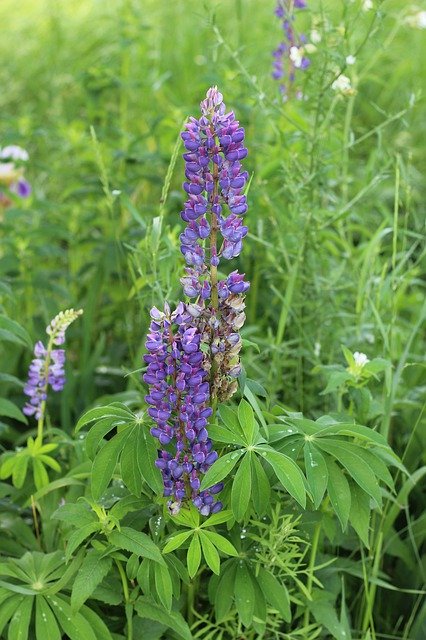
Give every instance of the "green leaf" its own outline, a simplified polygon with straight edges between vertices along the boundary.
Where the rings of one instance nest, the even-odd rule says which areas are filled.
[[[95,458],[96,452],[104,438],[107,434],[117,427],[117,419],[109,417],[101,420],[92,426],[86,436],[84,442],[87,456],[92,460]]]
[[[163,489],[163,483],[160,470],[156,467],[155,462],[158,456],[156,443],[154,439],[147,428],[141,425],[139,428],[140,430],[138,434],[139,459],[143,461],[141,469],[143,474],[144,479],[150,488],[158,495],[162,495]]]
[[[7,623],[13,616],[15,612],[20,606],[24,599],[21,595],[13,595],[1,604],[0,611],[0,637],[1,637],[3,630]]]
[[[227,405],[221,404],[219,407],[218,412],[220,417],[227,428],[238,437],[244,439],[244,431],[239,422],[237,413]]]
[[[165,625],[173,630],[178,636],[184,640],[193,640],[191,632],[186,622],[180,613],[173,611],[169,612],[146,597],[140,596],[135,603],[135,610],[141,618],[147,618]]]
[[[145,462],[142,448],[140,446],[140,440],[142,440],[142,435],[143,427],[138,425],[132,428],[123,448],[120,460],[121,476],[124,483],[133,494],[137,496],[141,495],[144,478],[142,470]]]
[[[349,516],[351,501],[351,495],[348,482],[344,474],[338,465],[329,456],[325,456],[329,477],[327,489],[332,506],[338,517],[343,531],[346,529]]]
[[[349,372],[345,371],[336,371],[331,373],[330,377],[328,379],[326,388],[322,391],[320,395],[328,394],[343,386],[346,381],[354,379],[353,377]]]
[[[304,455],[307,480],[312,494],[315,509],[317,509],[321,503],[328,484],[328,470],[324,458],[318,449],[308,441],[304,444]]]
[[[153,541],[144,533],[132,529],[128,527],[121,527],[121,531],[115,530],[110,533],[108,537],[110,543],[120,548],[143,557],[149,558],[154,561],[164,565],[165,563],[160,551]]]
[[[239,404],[238,409],[238,419],[244,434],[246,443],[250,445],[254,444],[256,434],[257,436],[258,428],[254,416],[253,410],[249,403],[244,399],[242,399]]]
[[[19,455],[19,454],[14,457],[15,463],[13,469],[12,481],[14,486],[17,488],[22,488],[24,484],[27,473],[28,465],[30,458],[27,454]]]
[[[229,475],[240,458],[243,455],[244,451],[243,449],[231,452],[220,457],[207,472],[201,483],[201,491],[206,489],[221,481]]]
[[[377,448],[368,450],[363,447],[350,443],[350,450],[360,454],[371,468],[375,475],[387,485],[392,490],[394,490],[394,484],[393,479],[386,465],[379,456],[382,450]]]
[[[96,636],[96,640],[113,640],[111,634],[102,619],[92,610],[84,604],[80,611],[81,614],[89,624],[91,628],[94,632]]]
[[[203,528],[214,526],[230,521],[233,517],[232,510],[224,510],[210,516],[203,522],[199,525]]]
[[[172,607],[172,601],[173,591],[172,582],[169,571],[167,565],[163,566],[155,562],[154,567],[154,577],[155,581],[156,591],[161,602],[166,609],[170,612]]]
[[[232,563],[225,567],[220,577],[215,594],[215,607],[214,607],[216,619],[219,622],[227,615],[232,605],[234,597],[234,590],[235,576],[237,568],[236,564]]]
[[[37,640],[61,640],[62,636],[55,617],[43,596],[36,596],[36,617],[35,622],[36,636]]]
[[[217,442],[234,445],[245,446],[245,439],[241,435],[237,435],[225,427],[217,425],[209,425],[209,437],[215,442]]]
[[[101,526],[99,522],[95,522],[83,525],[77,530],[72,533],[69,537],[67,543],[65,555],[66,563],[68,561],[75,550],[79,547],[82,542],[92,534],[99,531]]]
[[[96,420],[96,421],[105,418],[116,418],[120,421],[116,424],[124,424],[135,419],[135,416],[129,411],[125,405],[111,404],[104,407],[98,407],[88,410],[78,421],[75,430],[76,433],[84,426]]]
[[[39,490],[45,487],[49,484],[49,478],[46,470],[43,464],[39,459],[34,457],[32,460],[34,481],[36,488]]]
[[[266,599],[273,608],[277,610],[286,622],[291,622],[290,598],[286,587],[278,581],[272,573],[260,567],[257,579]]]
[[[71,524],[79,528],[84,525],[89,525],[97,522],[94,512],[89,508],[87,504],[80,502],[75,503],[66,503],[58,508],[51,516],[52,519],[57,519],[66,523]]]
[[[0,416],[4,416],[7,417],[12,418],[24,424],[28,424],[27,418],[25,416],[17,406],[10,401],[4,398],[0,398]]]
[[[306,507],[306,498],[305,479],[298,465],[290,458],[274,450],[261,447],[256,448],[270,465],[273,469],[278,479],[282,485],[295,500],[304,508]]]
[[[60,625],[69,638],[69,640],[97,640],[94,631],[89,623],[80,613],[74,614],[65,598],[57,594],[53,596],[47,596],[48,603],[55,615]]]
[[[33,605],[34,597],[26,597],[15,612],[10,622],[8,632],[8,640],[27,640]]]
[[[366,547],[369,548],[369,527],[371,510],[370,509],[370,500],[367,494],[355,483],[351,481],[350,485],[351,495],[351,503],[349,517],[349,521],[352,526]]]
[[[197,534],[195,534],[192,539],[190,545],[188,549],[187,558],[187,562],[188,572],[191,579],[194,577],[198,570],[201,560],[201,548],[199,538]]]
[[[250,573],[245,563],[241,562],[237,567],[235,579],[234,590],[236,608],[239,616],[243,624],[247,627],[251,625],[253,619],[255,594]]]
[[[231,504],[234,516],[237,521],[241,521],[244,517],[247,511],[250,500],[251,492],[251,480],[252,476],[251,467],[251,452],[245,454],[237,471],[233,482],[231,494]]]
[[[252,498],[255,511],[259,515],[263,515],[265,512],[269,504],[271,490],[269,481],[265,471],[260,461],[257,456],[252,456]]]
[[[200,531],[199,535],[201,543],[203,554],[207,564],[213,572],[218,575],[220,572],[220,558],[216,548],[207,535],[205,531]]]
[[[112,562],[112,558],[108,557],[103,557],[98,551],[90,550],[87,554],[82,563],[73,584],[71,595],[71,607],[74,613],[78,610],[91,595],[96,587],[100,584],[111,568]]]
[[[190,531],[186,531],[173,535],[167,542],[163,550],[163,553],[169,553],[182,546],[187,539],[194,533],[191,529]]]
[[[5,316],[0,316],[0,341],[6,341],[11,342],[22,345],[27,347],[32,348],[32,341],[27,331],[16,322]]]
[[[329,441],[325,440],[317,440],[317,443],[322,449],[336,458],[342,466],[344,466],[350,475],[364,491],[370,495],[380,508],[382,502],[380,488],[378,482],[374,473],[371,469],[368,464],[361,456],[362,449],[357,447],[358,453],[343,444]]]
[[[94,500],[99,500],[107,488],[113,476],[118,460],[120,454],[129,434],[127,429],[117,434],[105,444],[96,456],[93,462],[91,476],[92,480],[91,485],[91,489]]]
[[[226,554],[232,556],[237,556],[239,555],[233,544],[222,535],[212,531],[204,531],[203,533],[207,536],[212,543],[221,551]]]

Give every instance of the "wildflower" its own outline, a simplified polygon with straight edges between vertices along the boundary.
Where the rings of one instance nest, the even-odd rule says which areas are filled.
[[[24,414],[29,416],[33,415],[39,421],[43,416],[49,386],[56,392],[63,389],[65,382],[65,349],[53,349],[53,345],[62,345],[65,339],[65,331],[78,316],[82,314],[82,310],[75,311],[71,309],[64,312],[60,312],[51,322],[46,329],[46,333],[50,336],[47,347],[40,340],[35,344],[34,353],[35,357],[30,364],[27,384],[24,388],[24,392],[29,398],[23,409]]]
[[[31,188],[29,184],[23,177],[23,167],[18,163],[26,162],[29,158],[28,152],[24,149],[16,145],[9,145],[0,150],[0,184],[6,187],[8,191],[22,198],[28,197],[31,192]],[[0,202],[9,203],[8,199],[4,194],[0,192]]]
[[[310,39],[313,44],[317,44],[322,41],[321,40],[322,38],[320,33],[317,29],[313,29],[310,34]]]
[[[372,9],[373,9],[373,1],[371,0],[364,0],[362,6],[363,11],[367,12],[368,11]]]
[[[356,61],[356,57],[352,55],[348,55],[346,58],[346,64],[349,65],[354,65]]]
[[[350,365],[346,368],[352,375],[358,378],[362,375],[365,365],[370,361],[364,353],[357,351],[353,353],[352,359],[349,352],[347,360]]]
[[[355,91],[352,87],[350,79],[346,75],[341,74],[332,84],[331,86],[333,90],[344,95],[354,95]]]
[[[173,445],[173,454],[164,449],[160,450],[156,464],[162,473],[164,485],[164,496],[171,498],[169,505],[171,513],[178,513],[183,499],[190,499],[203,516],[221,510],[222,504],[212,497],[223,488],[220,483],[200,493],[200,474],[204,474],[218,457],[214,450],[206,428],[212,409],[208,405],[210,396],[208,375],[203,366],[204,355],[201,350],[201,337],[196,328],[191,326],[191,317],[181,302],[172,314],[166,302],[163,313],[154,307],[151,311],[152,320],[146,342],[147,353],[144,358],[148,366],[143,378],[149,385],[149,393],[145,398],[150,407],[147,411],[156,424],[151,430],[151,434],[158,439],[162,446]]]
[[[298,36],[295,31],[293,23],[295,18],[294,13],[294,9],[303,9],[307,6],[305,1],[279,0],[274,14],[281,20],[285,38],[272,53],[274,59],[272,77],[276,80],[286,80],[280,84],[280,90],[286,100],[288,98],[293,84],[295,80],[295,73],[297,69],[305,69],[309,66],[310,61],[305,54],[309,47],[312,52],[316,48],[311,44],[306,44],[306,38],[302,35]],[[314,39],[318,36],[317,43],[322,38],[318,32],[314,32]],[[297,89],[296,97],[303,97],[301,92]]]
[[[420,11],[416,13],[411,15],[406,18],[406,23],[411,27],[421,29],[426,29],[426,11]]]
[[[359,352],[354,352],[353,357],[354,357],[354,361],[357,367],[362,368],[369,362],[369,360],[365,353]]]

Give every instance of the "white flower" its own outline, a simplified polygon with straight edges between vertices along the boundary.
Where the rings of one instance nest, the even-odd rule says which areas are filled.
[[[315,29],[313,29],[310,34],[310,39],[313,44],[318,44],[320,41],[321,43],[321,35],[319,31]]]
[[[321,350],[321,343],[318,341],[316,341],[314,345],[314,355],[317,357],[319,357]]]
[[[9,145],[2,149],[0,153],[0,158],[10,160],[17,161],[15,160],[27,161],[29,158],[28,152],[24,149],[16,145]]]
[[[362,7],[363,11],[368,11],[372,9],[373,8],[373,4],[372,0],[364,0]]]
[[[355,64],[356,60],[356,57],[352,55],[348,55],[346,58],[346,61],[347,65],[351,65]]]
[[[362,369],[370,360],[368,358],[364,353],[355,351],[353,355],[355,364],[358,368]]]
[[[292,46],[291,48],[290,46],[290,51],[289,55],[290,59],[294,64],[295,68],[300,68],[302,64],[303,56],[303,49],[296,46]]]
[[[350,79],[346,76],[342,74],[333,82],[331,86],[334,91],[339,92],[345,95],[350,95],[354,93],[352,88]]]
[[[426,29],[426,11],[421,11],[417,13],[412,15],[411,15],[406,18],[406,22],[410,27],[422,29]]]

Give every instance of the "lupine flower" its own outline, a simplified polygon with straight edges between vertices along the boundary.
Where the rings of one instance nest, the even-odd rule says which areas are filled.
[[[24,388],[24,392],[29,398],[23,409],[24,414],[29,416],[33,415],[38,420],[42,417],[47,396],[49,386],[56,392],[63,389],[65,382],[65,373],[64,369],[65,359],[65,349],[53,349],[53,345],[62,345],[65,339],[65,331],[78,316],[82,314],[82,310],[75,311],[71,309],[57,315],[46,328],[46,332],[49,336],[47,347],[40,341],[35,344],[34,353],[35,357],[30,364],[27,384]]]
[[[23,176],[24,170],[20,163],[25,162],[29,159],[28,151],[16,145],[9,145],[0,150],[0,184],[6,187],[8,191],[22,198],[28,197],[32,191],[29,183]],[[1,201],[8,204],[7,197],[0,191]]]
[[[173,313],[166,303],[163,313],[154,307],[151,311],[152,320],[146,342],[147,353],[144,357],[148,367],[143,379],[149,386],[149,392],[145,399],[150,406],[148,412],[156,425],[150,430],[163,447],[156,462],[163,475],[164,495],[170,498],[168,505],[171,515],[178,513],[182,503],[191,500],[203,516],[219,511],[223,505],[213,497],[221,491],[223,484],[219,483],[202,492],[200,475],[204,474],[218,457],[208,436],[208,420],[217,401],[229,398],[237,388],[236,378],[241,372],[239,357],[241,342],[239,331],[244,323],[244,295],[250,284],[235,270],[223,279],[218,278],[217,265],[241,254],[243,240],[248,230],[241,217],[247,212],[246,196],[242,193],[249,176],[240,163],[248,155],[244,143],[244,131],[232,112],[227,113],[223,98],[216,87],[211,87],[201,105],[201,118],[190,118],[182,137],[186,150],[184,156],[186,181],[183,186],[188,195],[181,216],[187,226],[180,237],[182,253],[186,262],[185,276],[181,280],[184,292],[193,301],[179,304]]]
[[[164,485],[164,496],[170,497],[169,508],[174,515],[178,512],[182,501],[190,499],[203,516],[218,512],[222,507],[222,503],[215,500],[214,496],[221,491],[223,484],[217,484],[200,493],[200,474],[204,474],[218,457],[212,446],[206,427],[213,410],[209,407],[210,391],[207,372],[203,367],[204,356],[201,350],[201,335],[195,327],[191,326],[192,320],[183,303],[179,304],[172,314],[167,303],[161,313],[155,306],[151,311],[152,320],[146,342],[147,353],[144,358],[148,366],[143,378],[149,385],[149,393],[145,399],[150,406],[148,413],[156,424],[150,431],[163,447],[169,445],[169,450],[161,449],[156,464],[162,473]]]
[[[280,19],[284,33],[284,39],[272,53],[274,59],[272,76],[275,80],[280,81],[280,90],[283,95],[284,99],[288,99],[293,84],[296,78],[296,70],[304,70],[310,65],[310,61],[306,55],[306,38],[303,34],[298,36],[294,28],[294,9],[303,9],[307,6],[305,0],[279,0],[274,14]],[[300,90],[296,90],[296,97],[300,99],[303,96]]]

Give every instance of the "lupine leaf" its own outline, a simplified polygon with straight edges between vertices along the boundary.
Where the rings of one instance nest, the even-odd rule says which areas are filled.
[[[88,410],[78,421],[75,430],[76,433],[84,426],[91,422],[105,418],[118,418],[122,424],[134,419],[133,414],[123,405],[118,406],[111,404],[104,407],[98,407]]]
[[[36,636],[37,640],[61,640],[62,635],[55,617],[44,596],[36,596],[36,616],[35,620]]]
[[[312,444],[309,441],[304,444],[304,452],[306,475],[311,491],[313,497],[314,507],[318,508],[322,500],[327,487],[328,479],[328,470],[324,458],[319,450]]]
[[[28,631],[30,623],[33,606],[34,598],[30,597],[26,597],[15,612],[10,622],[8,632],[8,640],[26,640],[28,636]]]
[[[111,431],[117,427],[117,420],[114,418],[108,417],[99,421],[91,427],[85,438],[84,442],[87,456],[92,460],[94,459],[98,448],[104,437]]]
[[[296,463],[290,458],[276,451],[270,449],[258,447],[257,449],[273,469],[279,481],[282,485],[295,500],[300,503],[304,509],[306,505],[306,493],[304,476]]]
[[[254,610],[254,601],[255,595],[251,577],[246,565],[244,561],[237,565],[234,588],[236,609],[242,622],[245,626],[250,626],[252,622]]]
[[[218,549],[224,553],[231,556],[238,556],[238,552],[230,541],[222,535],[212,531],[205,531],[203,532]]]
[[[67,601],[62,597],[57,594],[53,596],[47,596],[48,603],[55,615],[60,625],[69,638],[71,640],[97,640],[94,632],[88,621],[79,613],[73,615],[71,608]]]
[[[192,640],[193,637],[187,623],[185,621],[180,613],[173,611],[169,612],[165,609],[148,598],[141,596],[135,601],[135,609],[141,618],[147,618],[168,626],[169,628],[173,629],[178,636],[184,640]]]
[[[169,570],[167,566],[163,566],[157,563],[154,563],[154,575],[156,590],[160,600],[164,607],[170,612],[172,605],[172,598],[173,594],[172,581],[170,575]]]
[[[16,420],[25,424],[28,424],[28,421],[26,417],[18,407],[10,401],[4,398],[0,398],[0,416],[3,416],[15,419]]]
[[[208,565],[213,572],[218,575],[220,572],[220,558],[216,548],[212,542],[207,535],[207,532],[201,530],[199,535],[201,544],[204,557]]]
[[[187,539],[194,533],[191,529],[190,531],[186,531],[173,535],[167,542],[163,550],[163,553],[169,553],[174,550],[182,546]]]
[[[83,541],[87,538],[92,534],[100,530],[100,526],[101,526],[99,522],[94,522],[92,523],[83,525],[69,536],[67,543],[65,555],[66,561],[68,561],[73,553]]]
[[[222,403],[219,407],[218,411],[219,415],[223,422],[230,431],[234,433],[237,437],[244,438],[244,432],[239,422],[237,413],[233,409],[226,405]]]
[[[92,478],[91,487],[92,495],[95,500],[99,500],[107,488],[112,478],[120,455],[123,447],[129,435],[128,429],[117,434],[105,444],[96,456],[93,462],[92,469]]]
[[[237,568],[237,564],[234,563],[227,565],[221,574],[217,587],[215,597],[215,612],[216,620],[219,621],[225,617],[229,611],[232,605],[234,597],[234,592],[235,576]]]
[[[241,521],[246,513],[250,501],[251,491],[251,479],[252,475],[251,468],[251,455],[249,451],[247,454],[245,454],[237,471],[233,482],[231,494],[231,504],[234,516],[237,521]]]
[[[343,531],[346,529],[349,516],[351,501],[351,495],[348,482],[343,472],[333,459],[328,456],[325,456],[329,478],[327,488],[328,493],[332,506],[338,517]]]
[[[197,572],[201,561],[201,548],[199,539],[198,535],[194,535],[192,539],[188,550],[187,557],[187,563],[188,571],[190,578],[193,578]]]
[[[256,422],[254,417],[254,413],[252,408],[248,402],[244,399],[242,399],[239,404],[238,409],[238,419],[245,436],[245,440],[248,445],[252,445],[254,442],[256,433],[258,430]]]
[[[277,610],[286,622],[290,622],[291,618],[290,601],[288,592],[286,586],[280,583],[272,573],[260,567],[257,577],[258,582],[267,600],[271,606]]]
[[[81,609],[80,608],[80,613],[86,620],[90,625],[96,636],[96,640],[113,640],[110,632],[103,621],[100,616],[87,606],[83,605]]]
[[[362,458],[360,453],[356,453],[344,444],[324,440],[316,442],[322,449],[336,458],[342,466],[344,466],[350,475],[359,485],[367,493],[373,498],[379,507],[382,502],[380,488],[378,482],[374,473],[371,469],[366,461]],[[359,447],[358,451],[363,451]]]
[[[349,521],[352,526],[367,548],[369,548],[369,526],[371,510],[370,509],[370,498],[354,481],[350,482],[351,498],[351,503],[349,517]]]
[[[253,456],[251,461],[252,477],[252,498],[255,511],[260,515],[264,514],[269,504],[271,490],[269,481],[265,471],[260,461],[257,456]]]
[[[165,563],[163,558],[159,549],[149,536],[144,533],[134,530],[128,527],[121,527],[120,531],[118,530],[113,530],[108,537],[110,543],[120,548],[131,552],[143,557],[149,558],[154,561],[164,565]]]
[[[103,557],[98,551],[90,550],[84,558],[73,584],[71,595],[71,607],[74,613],[78,610],[91,595],[96,587],[100,584],[111,568],[112,562],[112,558],[108,557]]]

